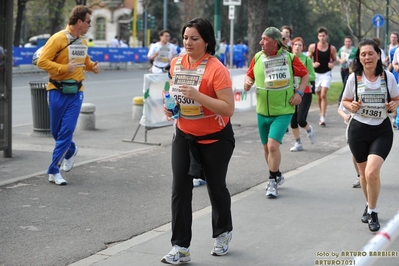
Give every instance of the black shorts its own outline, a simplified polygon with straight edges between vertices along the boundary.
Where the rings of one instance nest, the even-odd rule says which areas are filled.
[[[390,118],[388,117],[379,125],[368,125],[360,122],[352,118],[348,130],[348,143],[351,151],[356,160],[357,163],[361,163],[367,161],[368,155],[373,154],[377,155],[381,157],[385,160],[387,157],[392,147],[393,141],[393,130]]]

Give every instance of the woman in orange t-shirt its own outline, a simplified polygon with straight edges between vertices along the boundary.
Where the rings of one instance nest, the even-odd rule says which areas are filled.
[[[178,264],[191,260],[189,250],[192,234],[191,230],[192,222],[192,192],[193,186],[192,177],[188,173],[190,169],[190,152],[200,164],[205,177],[212,207],[212,221],[213,237],[215,241],[211,254],[217,256],[225,255],[228,251],[228,245],[232,235],[231,198],[226,185],[226,176],[229,162],[235,146],[234,135],[230,119],[234,112],[234,97],[232,89],[232,83],[229,72],[225,66],[214,56],[216,44],[213,27],[205,18],[195,18],[187,23],[182,30],[182,35],[185,52],[182,56],[172,59],[170,68],[171,86],[169,92],[179,104],[180,114],[176,122],[176,131],[172,144],[172,168],[173,174],[172,197],[172,250],[161,259],[163,263]],[[165,108],[165,115],[170,118],[173,114]]]

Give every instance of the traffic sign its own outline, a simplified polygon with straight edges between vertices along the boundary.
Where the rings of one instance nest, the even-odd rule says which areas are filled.
[[[228,5],[235,5],[240,6],[241,4],[241,0],[223,0],[223,5],[227,6]]]
[[[235,7],[234,5],[230,5],[229,8],[229,18],[230,20],[234,20],[235,18]]]
[[[373,26],[377,28],[381,28],[384,24],[384,17],[380,14],[375,14],[372,18],[372,22]]]

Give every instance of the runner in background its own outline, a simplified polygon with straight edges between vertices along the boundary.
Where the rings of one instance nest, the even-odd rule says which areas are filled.
[[[323,27],[319,27],[317,31],[318,35],[318,43],[312,44],[309,46],[308,55],[314,61],[313,65],[316,73],[315,90],[317,95],[318,103],[320,111],[320,116],[319,125],[325,128],[326,124],[326,111],[328,103],[327,96],[328,91],[330,87],[332,76],[332,70],[337,61],[337,51],[335,47],[327,42],[328,37],[328,33],[327,28]]]
[[[226,66],[227,64],[227,60],[226,55],[228,52],[228,46],[225,38],[222,38],[220,42],[218,54],[219,54],[219,59],[222,63],[222,64]]]
[[[147,56],[149,61],[153,60],[153,64],[149,71],[155,74],[167,73],[169,69],[171,60],[176,54],[176,49],[173,44],[169,42],[170,38],[170,34],[169,30],[165,29],[159,32],[160,41],[152,45],[151,46]]]
[[[312,145],[316,140],[316,136],[312,126],[307,122],[307,118],[308,114],[312,101],[312,91],[310,85],[310,81],[314,81],[315,77],[315,73],[311,59],[302,53],[306,48],[304,40],[300,37],[296,37],[292,42],[292,48],[293,52],[299,59],[304,65],[307,69],[309,74],[309,82],[304,91],[304,95],[300,104],[295,106],[295,112],[291,120],[291,126],[293,135],[295,139],[295,145],[289,150],[292,152],[303,151],[303,146],[300,137],[299,127],[304,128],[307,133],[307,137]],[[294,89],[298,88],[300,79],[295,76]]]
[[[340,64],[341,78],[343,83],[343,87],[341,93],[339,97],[338,104],[340,104],[342,97],[343,92],[345,88],[346,82],[349,75],[349,66],[352,62],[355,57],[356,52],[356,48],[352,45],[352,40],[350,36],[346,36],[344,39],[344,44],[338,51],[338,60]]]

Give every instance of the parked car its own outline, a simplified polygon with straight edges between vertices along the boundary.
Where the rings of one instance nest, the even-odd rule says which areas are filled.
[[[39,47],[44,45],[49,38],[50,36],[50,34],[40,34],[42,35],[37,35],[30,38],[29,39],[28,43],[25,44],[24,47]]]

